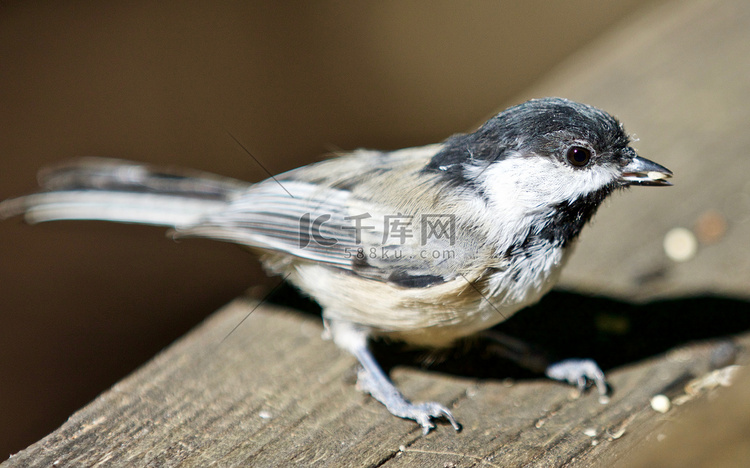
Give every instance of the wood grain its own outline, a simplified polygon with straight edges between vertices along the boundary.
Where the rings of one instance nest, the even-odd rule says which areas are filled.
[[[684,348],[612,372],[609,377],[616,391],[608,404],[601,404],[593,394],[578,396],[567,386],[540,379],[514,383],[449,376],[397,366],[392,377],[408,396],[418,400],[431,399],[448,403],[465,426],[460,434],[443,424],[425,438],[414,423],[392,417],[379,403],[355,391],[351,381],[355,360],[320,338],[321,326],[316,318],[238,299],[73,416],[57,431],[6,461],[2,466],[204,466],[214,463],[219,466],[470,466],[558,466],[575,460],[583,466],[596,466],[604,460],[614,461],[621,454],[635,449],[669,419],[678,418],[682,407],[663,417],[648,406],[651,396],[662,392],[673,398],[683,393],[684,383],[709,369],[714,345]],[[250,313],[246,321],[230,335],[230,331]]]

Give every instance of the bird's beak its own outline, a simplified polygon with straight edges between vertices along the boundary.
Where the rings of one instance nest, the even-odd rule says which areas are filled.
[[[622,174],[620,178],[621,183],[626,186],[634,185],[653,186],[669,186],[673,184],[665,179],[672,178],[672,172],[668,169],[656,163],[636,155],[622,170]]]

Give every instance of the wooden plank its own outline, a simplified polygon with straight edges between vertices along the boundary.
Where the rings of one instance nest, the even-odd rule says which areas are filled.
[[[57,431],[6,461],[2,466],[203,466],[214,462],[221,466],[280,466],[292,464],[324,466],[487,466],[558,465],[575,460],[589,466],[633,449],[662,425],[665,418],[648,407],[650,397],[660,392],[672,397],[682,394],[684,385],[691,377],[705,374],[717,345],[685,348],[613,371],[609,376],[616,391],[610,404],[601,405],[593,394],[576,398],[569,387],[537,378],[516,383],[454,376],[397,367],[392,376],[406,393],[416,399],[433,399],[449,403],[465,426],[461,434],[444,425],[424,438],[415,423],[391,417],[377,402],[355,391],[352,383],[354,360],[320,337],[322,329],[317,318],[237,300],[74,415]],[[229,332],[249,313],[248,319],[233,333]]]

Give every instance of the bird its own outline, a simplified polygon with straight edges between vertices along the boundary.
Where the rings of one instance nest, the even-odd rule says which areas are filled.
[[[540,98],[507,108],[472,132],[453,135],[438,144],[388,151],[360,149],[252,183],[186,169],[152,167],[143,163],[103,158],[81,158],[41,171],[39,192],[0,202],[0,219],[23,214],[29,223],[62,220],[98,220],[166,226],[175,238],[200,237],[241,244],[257,254],[268,272],[282,276],[321,305],[325,335],[359,362],[357,385],[396,416],[417,422],[425,435],[443,418],[458,431],[462,427],[447,407],[437,402],[412,402],[397,389],[371,353],[371,340],[385,338],[429,349],[446,348],[458,340],[485,331],[537,301],[552,288],[573,251],[580,232],[609,194],[633,186],[669,186],[672,171],[637,154],[622,124],[613,116],[595,107],[562,98]],[[603,395],[607,391],[603,373],[593,360],[573,358],[549,365],[546,376],[584,387],[592,381]]]

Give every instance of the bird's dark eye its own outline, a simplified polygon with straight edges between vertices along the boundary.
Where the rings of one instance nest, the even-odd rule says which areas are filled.
[[[590,160],[591,156],[591,152],[589,149],[579,146],[571,146],[567,151],[566,157],[568,162],[572,165],[577,167],[581,167],[586,165]]]

